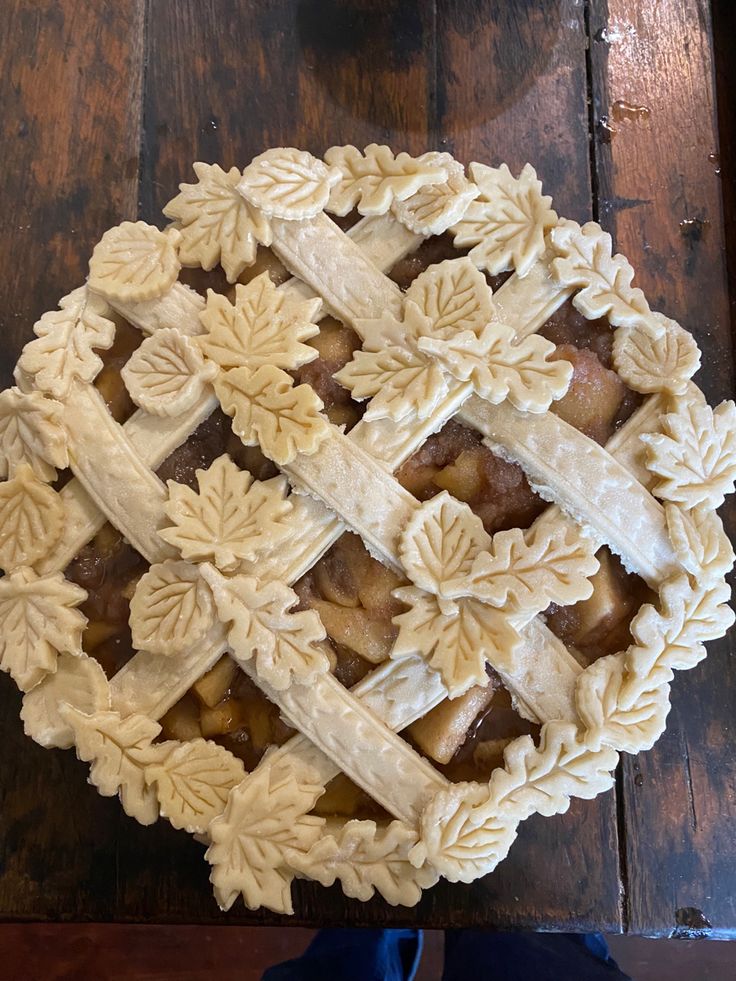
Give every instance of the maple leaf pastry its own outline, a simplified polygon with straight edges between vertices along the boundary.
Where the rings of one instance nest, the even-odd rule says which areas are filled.
[[[691,378],[700,365],[694,337],[649,304],[602,228],[559,219],[533,170],[460,164],[445,152],[411,156],[373,145],[330,148],[322,161],[299,149],[270,149],[239,171],[200,162],[164,210],[169,227],[126,221],[105,233],[91,255],[88,280],[41,317],[19,359],[13,388],[0,394],[0,659],[23,694],[25,732],[44,747],[75,748],[101,795],[118,795],[126,814],[146,825],[160,818],[204,841],[217,903],[291,912],[294,877],[341,884],[347,896],[411,905],[440,878],[470,883],[503,861],[525,817],[566,811],[571,797],[591,798],[611,787],[619,753],[649,749],[664,729],[674,671],[693,668],[732,621],[725,578],[734,557],[716,511],[736,476],[736,409],[730,401],[712,409]]]

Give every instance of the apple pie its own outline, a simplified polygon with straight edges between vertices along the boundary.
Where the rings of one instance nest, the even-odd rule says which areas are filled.
[[[610,787],[619,755],[649,749],[665,728],[673,671],[693,668],[732,622],[725,576],[735,558],[716,511],[736,478],[736,408],[731,401],[712,408],[692,380],[701,359],[693,336],[649,303],[604,230],[559,218],[532,167],[463,166],[446,153],[411,155],[374,145],[332,147],[321,160],[293,147],[266,150],[242,170],[201,163],[165,209],[166,228],[128,220],[104,233],[91,255],[88,279],[37,322],[15,370],[16,386],[0,394],[0,664],[22,690],[24,731],[44,747],[75,748],[101,795],[118,795],[126,814],[146,825],[163,818],[202,841],[217,902],[292,912],[291,882],[304,876],[365,901],[377,892],[390,904],[413,905],[441,877],[467,883],[490,872],[506,856],[522,819],[566,811],[571,797],[591,798]]]

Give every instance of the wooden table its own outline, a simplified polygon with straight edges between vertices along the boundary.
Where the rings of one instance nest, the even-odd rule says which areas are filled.
[[[712,401],[730,395],[733,385],[722,190],[733,161],[730,120],[723,106],[720,159],[715,101],[712,13],[705,0],[522,0],[413,2],[409,0],[87,0],[5,0],[0,48],[3,156],[0,192],[0,307],[3,384],[37,317],[83,279],[90,250],[107,226],[137,215],[154,222],[195,159],[242,166],[268,145],[298,145],[319,154],[334,143],[383,141],[412,152],[446,148],[463,160],[507,161],[514,172],[532,160],[561,214],[577,219],[599,218],[633,262],[650,301],[693,331],[705,352],[700,381]],[[678,678],[667,732],[650,754],[625,758],[614,790],[593,802],[575,801],[565,817],[527,820],[509,857],[494,874],[471,886],[438,886],[410,911],[347,901],[339,890],[299,883],[294,923],[465,925],[615,931],[664,935],[698,926],[719,936],[736,935],[736,672],[725,641],[713,645],[706,664]],[[69,753],[44,751],[23,736],[18,717],[20,698],[6,676],[0,682],[0,918],[33,919],[267,923],[279,918],[237,907],[223,918],[212,899],[200,845],[165,824],[143,829],[125,817],[118,804],[85,787],[86,769]],[[734,26],[729,0],[716,7],[725,72]]]

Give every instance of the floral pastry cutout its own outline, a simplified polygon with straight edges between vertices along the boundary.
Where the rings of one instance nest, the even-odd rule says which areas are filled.
[[[735,407],[729,402],[712,409],[691,379],[700,363],[696,342],[678,323],[653,310],[600,226],[559,220],[534,171],[459,164],[447,153],[408,154],[373,145],[331,148],[322,161],[294,147],[268,150],[240,169],[201,163],[166,208],[168,230],[127,221],[106,233],[92,255],[89,280],[38,321],[16,369],[17,387],[0,395],[0,665],[24,691],[22,717],[26,732],[43,746],[75,747],[101,794],[119,795],[126,812],[145,825],[160,817],[205,841],[217,902],[292,912],[291,881],[305,876],[360,899],[412,905],[441,877],[468,883],[503,861],[523,819],[565,811],[572,797],[590,798],[610,787],[619,753],[646,750],[665,727],[674,672],[693,668],[733,621],[726,578],[735,555],[715,510],[736,480]],[[573,369],[538,332],[568,297],[587,318],[607,318],[614,331],[613,368],[621,382],[647,397],[604,448],[550,409],[569,389]],[[541,726],[540,736],[509,739],[501,763],[476,783],[455,783],[431,762],[451,759],[453,749],[415,749],[400,731],[487,704],[501,684],[521,716]],[[109,626],[103,618],[88,626],[80,607],[87,594],[62,574],[95,535],[91,554],[108,540],[108,523],[151,564],[118,591],[129,600],[133,657],[108,679],[93,655]],[[588,663],[553,634],[546,609],[584,601],[606,581],[604,544],[645,580],[653,597],[631,619],[629,646]],[[429,434],[461,432],[462,453],[440,473],[457,496],[475,502],[489,476],[473,462],[489,448],[526,472],[531,487],[552,504],[528,529],[506,522],[491,536],[468,506],[442,490],[430,447],[431,484],[406,490]],[[240,697],[242,674],[296,732],[248,772],[231,751],[203,738]],[[93,386],[122,317],[145,337],[120,373],[139,411],[119,425],[104,406],[113,362]],[[471,254],[430,265],[402,290],[386,275],[422,241],[448,230]],[[212,459],[204,422],[220,402],[240,442],[196,472],[196,486],[159,480],[159,467],[188,474],[187,439],[195,461]],[[390,816],[381,822],[332,816],[325,789],[341,771]],[[341,656],[339,623],[350,616],[366,643],[362,680],[348,689],[330,667]],[[234,289],[202,296],[177,280],[181,265],[211,269],[219,262]],[[269,246],[293,278],[278,286],[265,273],[247,278],[260,245]],[[335,379],[368,404],[362,418],[332,386]],[[345,215],[355,207],[365,217],[345,232],[322,211]],[[273,473],[265,455],[284,473],[259,482],[233,460]],[[357,551],[337,542],[347,528],[364,541]],[[494,297],[485,276],[511,272]],[[68,465],[61,492],[49,484]]]

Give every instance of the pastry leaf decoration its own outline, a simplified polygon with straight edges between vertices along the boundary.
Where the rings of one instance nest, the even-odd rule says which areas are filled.
[[[103,711],[87,715],[71,705],[66,705],[60,711],[74,731],[77,754],[80,760],[91,763],[89,782],[104,796],[114,796],[119,793],[124,812],[144,825],[153,824],[160,814],[155,790],[146,783],[146,768],[157,761],[166,752],[165,744],[154,745],[153,741],[162,729],[158,724],[141,715],[132,715],[123,719],[117,712]]]
[[[466,178],[463,166],[452,158],[451,154],[437,153],[424,154],[427,161],[446,168],[448,176],[444,183],[425,185],[410,197],[402,201],[395,200],[391,207],[394,216],[411,231],[424,236],[440,235],[462,218],[468,206],[480,193],[480,189]]]
[[[623,706],[622,695],[626,691],[627,675],[623,655],[611,655],[600,659],[589,666],[579,678],[575,695],[578,712],[587,730],[585,737],[587,744],[595,749],[604,744],[614,746],[621,752],[637,753],[651,748],[664,730],[669,709],[669,684],[664,684],[652,687],[639,693],[633,705]]]
[[[208,271],[220,262],[229,282],[234,283],[242,271],[255,261],[258,244],[269,246],[273,238],[267,217],[247,202],[236,188],[242,176],[240,171],[234,167],[226,172],[220,166],[197,162],[193,166],[197,180],[195,184],[180,183],[180,193],[163,208],[165,216],[176,220],[181,236],[179,251],[180,260],[186,266],[199,266]]]
[[[237,190],[249,203],[260,210],[264,215],[288,220],[301,220],[315,216],[323,210],[329,199],[331,188],[341,180],[341,172],[335,168],[328,168],[324,163],[307,152],[293,148],[275,148],[266,151],[253,159],[245,169]]]
[[[167,656],[172,656],[191,647],[201,639],[214,621],[214,606],[208,586],[202,579],[197,566],[184,561],[166,561],[152,566],[139,581],[130,604],[130,621],[133,643],[137,649]]]
[[[16,467],[14,477],[0,485],[0,567],[8,573],[21,566],[32,566],[54,546],[61,535],[64,518],[64,511],[59,494],[37,478],[29,464],[21,463]]]
[[[459,333],[449,340],[438,340],[432,337],[421,337],[417,344],[421,352],[435,359],[437,363],[458,381],[470,381],[477,395],[494,405],[507,399],[515,408],[530,412],[546,412],[552,401],[562,397],[568,389],[573,373],[572,364],[563,360],[549,360],[556,346],[539,335],[533,334],[516,343],[513,329],[502,323],[496,322],[486,326],[479,338],[468,332]]]
[[[234,368],[220,374],[214,381],[215,389],[224,413],[233,416],[233,430],[247,446],[259,444],[264,453],[280,466],[289,464],[298,453],[312,454],[330,433],[330,424],[321,411],[323,404],[310,385],[294,385],[292,377],[281,369],[265,364],[252,374],[247,368]]]
[[[63,422],[63,408],[58,402],[44,397],[40,392],[22,393],[14,387],[0,393],[0,477],[6,478],[14,472],[18,464],[27,462],[40,480],[50,481],[56,478],[56,469],[68,466],[67,435]]]
[[[486,660],[499,670],[509,670],[521,641],[514,619],[520,612],[528,616],[545,610],[551,601],[567,605],[592,594],[589,578],[598,568],[591,542],[566,525],[537,523],[525,537],[521,529],[497,533],[492,539],[485,533],[480,520],[468,507],[443,492],[418,507],[406,527],[399,543],[399,558],[414,586],[397,589],[393,594],[410,608],[393,619],[400,631],[391,655],[395,659],[420,655],[439,673],[452,698],[474,686],[487,684]]]
[[[457,783],[436,794],[423,811],[420,828],[420,840],[410,854],[410,859],[421,868],[426,863],[451,882],[470,882],[491,871],[506,855],[516,835],[516,822],[505,814],[495,815],[490,810],[488,788],[478,784]]]
[[[595,752],[589,748],[574,724],[562,722],[550,722],[543,726],[538,749],[530,736],[523,736],[512,741],[504,752],[504,767],[493,772],[489,786],[494,808],[508,810],[519,819],[524,819],[533,813],[549,816],[567,811],[571,797],[591,799],[612,786],[614,780],[613,773],[618,761],[618,753],[608,747]]]
[[[78,758],[91,764],[90,781],[104,797],[119,794],[124,811],[144,825],[154,823],[160,814],[168,819],[175,828],[195,833],[205,833],[211,820],[222,813],[229,794],[244,778],[243,764],[222,747],[199,738],[183,743],[172,741],[153,743],[161,730],[161,726],[142,715],[131,715],[124,718],[114,711],[98,711],[87,715],[68,703],[60,711],[73,729]]]
[[[58,654],[55,672],[46,676],[42,681],[24,695],[21,716],[26,734],[42,746],[68,749],[74,745],[74,732],[61,713],[61,707],[68,703],[87,715],[111,709],[110,687],[102,668],[96,660],[81,652]]]
[[[418,837],[416,830],[398,821],[393,821],[382,829],[373,821],[352,820],[345,823],[335,835],[322,835],[306,856],[295,856],[294,866],[302,873],[328,887],[337,880],[341,882],[344,894],[366,902],[377,892],[391,905],[412,906],[420,900],[422,889],[431,887],[438,879],[437,871],[426,865],[416,869],[409,860],[409,853],[417,843]]]
[[[265,271],[246,285],[237,284],[235,290],[235,302],[231,303],[222,295],[208,290],[206,310],[199,316],[207,333],[196,340],[206,357],[224,369],[245,367],[254,372],[260,367],[270,365],[290,371],[318,357],[317,349],[302,343],[320,332],[315,322],[321,303],[319,299],[296,302],[285,297],[284,292],[275,287]]]
[[[448,393],[448,384],[441,367],[419,352],[396,346],[390,346],[377,351],[358,350],[353,354],[353,359],[333,376],[338,382],[351,390],[353,397],[357,400],[372,399],[365,415],[366,421],[388,417],[397,423],[412,417],[422,420],[429,418]]]
[[[443,340],[451,339],[456,333],[469,331],[478,337],[495,315],[492,293],[484,277],[467,257],[444,261],[430,266],[413,281],[407,290],[406,298],[416,305],[431,325],[427,335]]]
[[[115,338],[115,325],[107,316],[109,308],[102,298],[89,293],[85,287],[79,287],[59,301],[59,310],[46,312],[33,327],[37,339],[26,344],[19,359],[16,374],[22,373],[31,377],[38,389],[62,400],[68,395],[72,382],[76,379],[84,383],[92,382],[102,367],[102,361],[93,349],[108,350]]]
[[[688,512],[674,504],[665,504],[665,514],[669,536],[678,559],[686,570],[700,583],[722,578],[729,572],[734,563],[734,551],[718,514],[703,505]]]
[[[488,685],[487,662],[500,670],[511,667],[515,651],[521,642],[520,636],[503,613],[473,598],[459,598],[448,613],[443,611],[439,598],[431,593],[415,587],[402,587],[392,594],[409,607],[407,611],[394,617],[392,622],[399,627],[399,633],[391,652],[391,658],[396,660],[420,655],[440,674],[450,696],[457,697],[475,685]]]
[[[613,362],[617,372],[633,390],[644,393],[665,392],[676,395],[684,395],[689,380],[700,367],[700,352],[694,338],[674,321],[654,313],[649,320],[643,320],[632,327],[620,327],[615,331],[613,349]]]
[[[314,846],[321,834],[325,819],[308,814],[324,790],[317,778],[310,782],[300,781],[293,770],[284,764],[258,768],[231,792],[222,815],[214,819],[209,828],[211,843],[206,856],[212,867],[211,879],[219,906],[228,910],[241,893],[249,910],[263,906],[275,912],[293,913],[290,886],[294,876],[291,866]]]
[[[586,318],[595,319],[607,316],[611,324],[618,327],[633,326],[651,318],[651,311],[642,291],[632,286],[634,271],[626,258],[619,254],[613,255],[611,236],[592,221],[581,227],[576,222],[566,221],[551,232],[551,240],[558,257],[551,264],[552,277],[562,285],[580,289],[571,302]]]
[[[355,207],[363,215],[378,215],[386,213],[394,201],[403,201],[415,194],[424,186],[445,183],[449,176],[446,167],[438,165],[430,154],[415,159],[403,152],[395,156],[389,147],[371,144],[362,153],[354,146],[331,147],[324,156],[327,164],[340,172],[340,181],[333,187],[326,210],[341,216],[346,215]]]
[[[590,799],[611,786],[619,754],[605,747],[597,751],[588,748],[573,723],[551,722],[543,726],[538,749],[529,735],[512,740],[504,753],[504,767],[495,770],[487,787],[477,784],[454,784],[434,797],[422,813],[420,843],[413,849],[411,857],[416,864],[427,862],[451,882],[468,882],[491,871],[505,856],[515,837],[518,823],[536,811],[546,816],[566,811],[572,796]]]
[[[86,598],[86,592],[78,586],[64,579],[60,572],[40,578],[28,567],[15,570],[0,580],[0,668],[10,673],[21,691],[29,691],[48,674],[55,671],[58,654],[64,652],[81,655],[81,637],[87,618],[75,608]]]
[[[193,833],[205,834],[212,819],[223,813],[228,795],[244,778],[245,772],[242,762],[226,749],[212,742],[199,738],[183,743],[169,742],[161,744],[162,751],[161,758],[144,769],[144,778],[147,785],[154,788],[162,816],[168,819],[174,828]]]
[[[467,594],[463,583],[471,573],[473,565],[481,551],[488,545],[489,539],[478,516],[473,513],[467,504],[459,502],[443,491],[416,509],[405,529],[399,545],[399,557],[407,574],[418,587],[450,600]]]
[[[525,276],[536,259],[541,256],[545,248],[545,232],[557,224],[557,214],[550,208],[552,198],[542,194],[542,185],[530,164],[525,165],[518,178],[514,178],[505,164],[496,169],[477,163],[472,163],[469,168],[472,179],[480,190],[480,195],[468,205],[463,216],[453,228],[455,245],[461,247],[472,246],[469,256],[475,265],[493,275],[512,269],[521,277]]]
[[[108,230],[96,246],[90,259],[88,284],[90,289],[111,301],[145,301],[166,293],[177,279],[180,268],[180,261],[177,253],[180,235],[173,227],[164,232],[142,221],[134,222],[127,221]]]
[[[154,415],[171,417],[183,414],[195,404],[200,397],[207,382],[211,381],[217,371],[216,365],[205,362],[199,349],[191,339],[174,328],[162,328],[145,340],[133,354],[121,371],[121,376],[132,399],[139,407]]]
[[[360,321],[359,328],[366,338],[362,349],[333,377],[351,390],[355,399],[372,398],[365,415],[366,420],[388,417],[396,421],[412,417],[422,420],[429,417],[447,394],[451,380],[470,382],[479,396],[495,404],[507,399],[522,411],[543,412],[567,391],[572,375],[572,366],[563,360],[549,360],[555,349],[554,344],[535,334],[517,342],[514,331],[498,319],[486,281],[467,258],[446,261],[431,267],[414,281],[407,292],[402,323],[388,312],[379,320]]]
[[[495,606],[531,614],[541,612],[552,602],[562,605],[568,605],[589,597],[594,589],[589,579],[598,569],[594,543],[568,524],[538,523],[526,534],[519,529],[498,532],[493,538],[491,547],[477,556],[467,581],[468,591],[475,597]]]
[[[660,590],[659,609],[651,604],[644,604],[631,622],[631,632],[635,642],[628,650],[626,658],[627,669],[635,679],[646,679],[646,685],[651,688],[670,682],[674,669],[685,670],[692,668],[705,657],[704,643],[723,635],[734,621],[734,613],[728,605],[731,590],[723,579],[693,585],[685,574],[666,581]],[[633,682],[623,703],[625,707],[630,707],[638,695],[640,686]]]
[[[247,471],[242,471],[224,453],[206,470],[197,470],[198,493],[185,485],[168,480],[169,496],[165,512],[175,524],[158,532],[164,540],[178,549],[186,560],[197,562],[212,561],[223,571],[232,571],[244,560],[251,561],[283,540],[289,532],[289,526],[285,519],[292,506],[285,498],[286,486],[283,478],[268,482],[256,482]],[[176,566],[180,574],[183,567]]]
[[[733,492],[736,475],[736,407],[732,401],[723,402],[713,411],[700,392],[676,400],[675,411],[665,414],[662,419],[663,432],[643,434],[641,438],[646,445],[646,466],[658,478],[653,491],[660,498],[683,505],[688,510],[703,504],[714,510],[723,503],[726,494]]]
[[[278,691],[284,690],[294,682],[306,683],[316,675],[329,670],[329,662],[319,643],[327,635],[316,611],[289,612],[299,601],[297,594],[283,583],[276,581],[262,583],[254,577],[240,575],[227,579],[210,566],[203,568],[202,573],[212,590],[219,618],[229,628],[228,639],[235,657],[246,662],[255,657],[255,665],[258,676]]]
[[[542,611],[552,602],[566,605],[591,596],[592,588],[588,578],[599,568],[594,553],[594,543],[567,524],[537,522],[526,535],[521,529],[498,532],[489,540],[480,521],[469,508],[443,492],[418,507],[400,539],[399,554],[407,574],[415,584],[447,601],[463,596],[471,596],[494,607],[531,614]],[[445,602],[446,612],[452,608]]]

